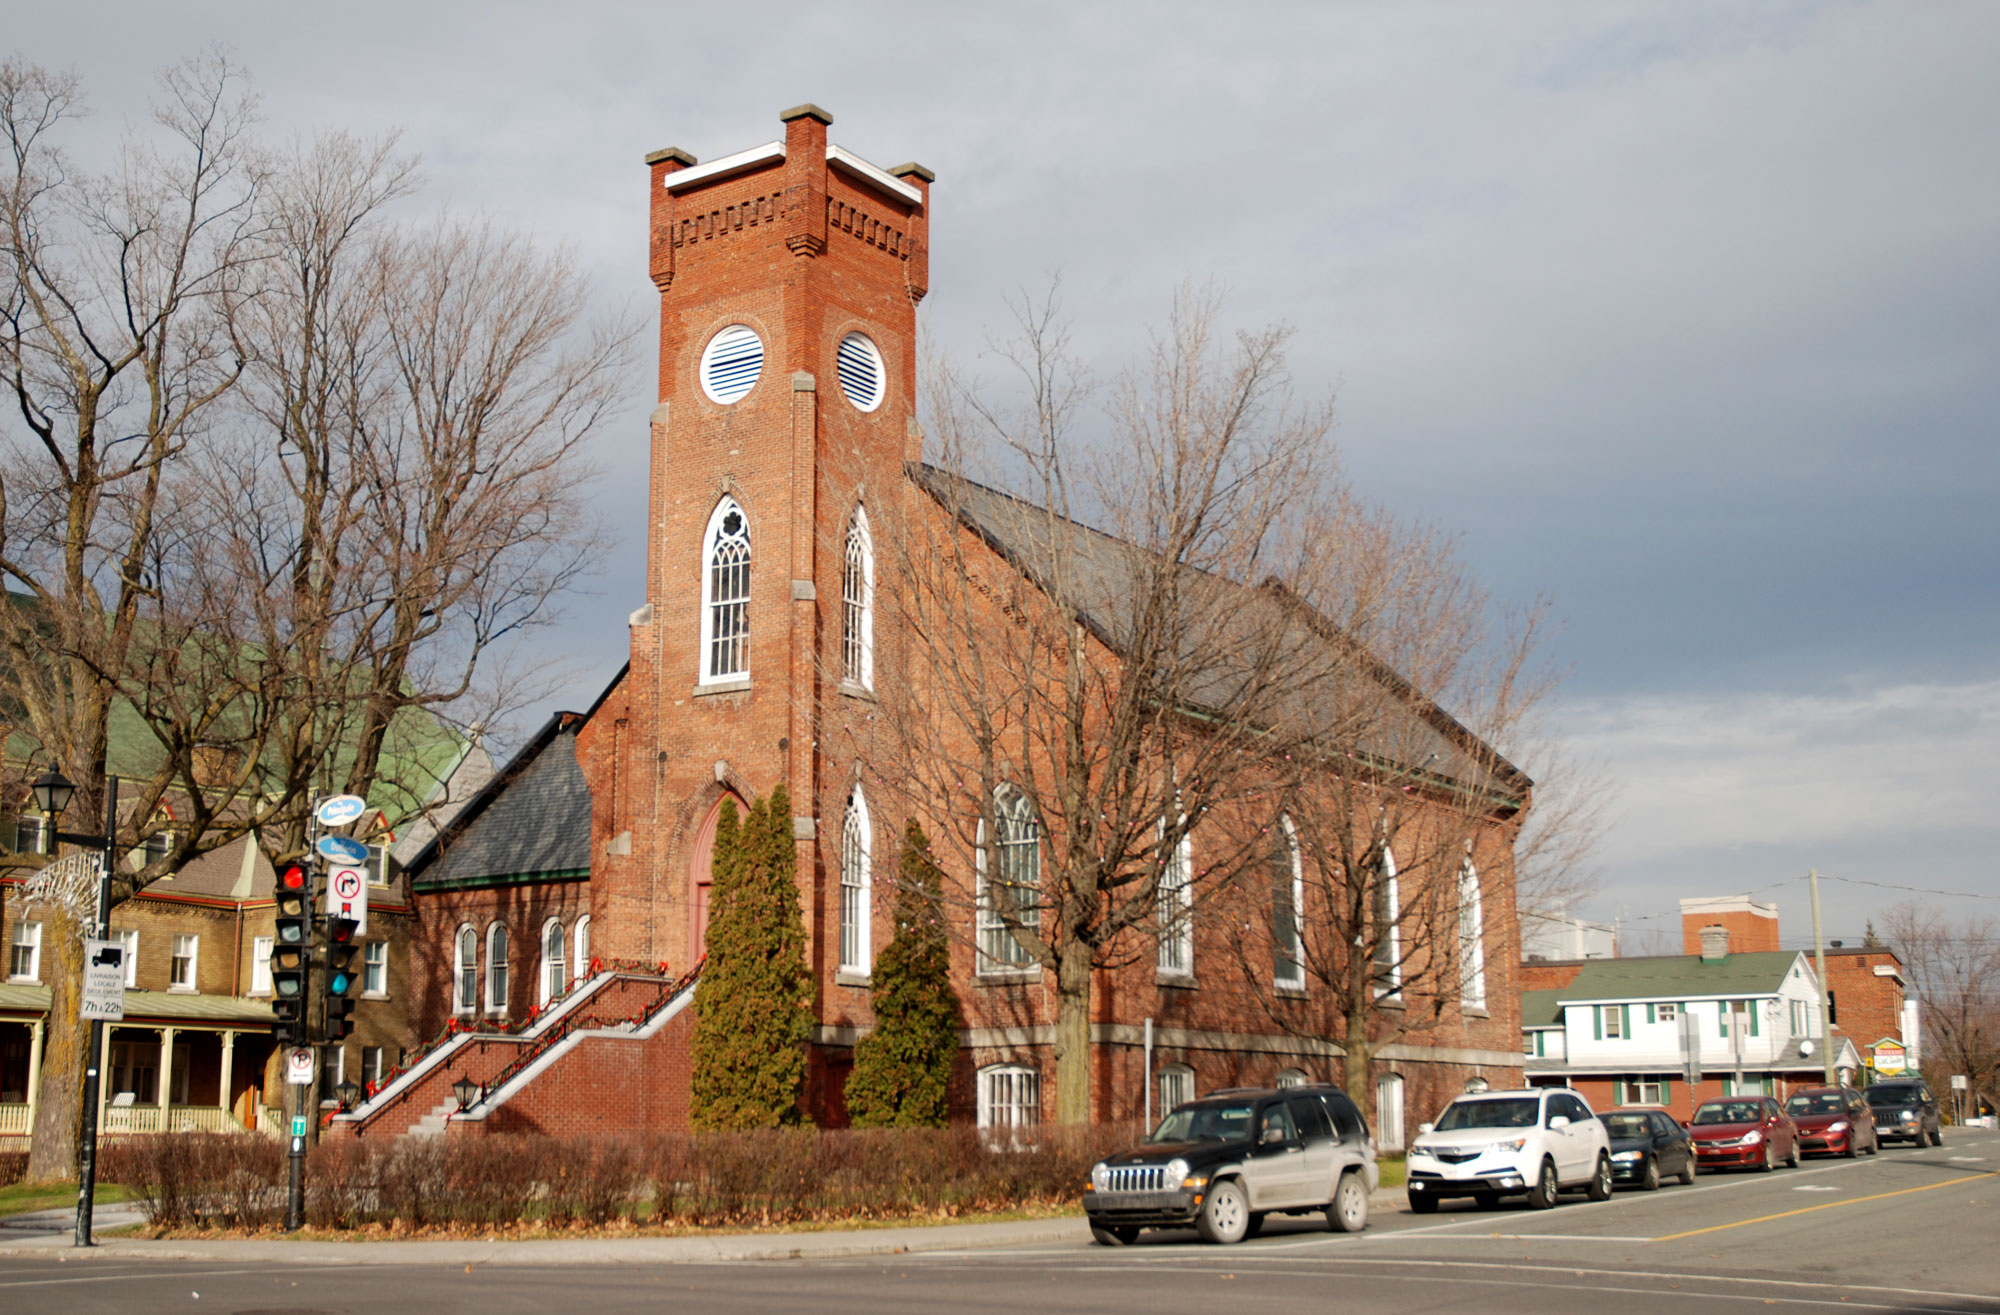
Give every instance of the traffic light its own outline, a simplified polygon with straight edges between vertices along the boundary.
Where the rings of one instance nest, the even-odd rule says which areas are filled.
[[[359,970],[357,961],[361,948],[354,938],[358,923],[355,919],[335,917],[328,921],[328,937],[326,986],[325,1041],[338,1042],[352,1033],[354,1001],[352,993]]]
[[[276,922],[270,962],[277,1036],[281,1045],[302,1044],[306,1039],[305,1014],[311,931],[311,870],[299,861],[291,861],[280,865],[276,889]]]

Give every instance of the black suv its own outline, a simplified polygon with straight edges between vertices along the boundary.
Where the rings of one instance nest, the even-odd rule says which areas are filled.
[[[1866,1088],[1863,1094],[1874,1115],[1878,1141],[1901,1139],[1922,1147],[1926,1140],[1933,1146],[1942,1146],[1940,1105],[1927,1083],[1921,1078],[1880,1080]]]
[[[1144,1227],[1195,1227],[1206,1241],[1229,1244],[1257,1234],[1267,1214],[1324,1213],[1332,1230],[1350,1232],[1367,1227],[1369,1193],[1380,1183],[1373,1143],[1360,1112],[1344,1092],[1332,1086],[1302,1086],[1283,1089],[1231,1089],[1182,1105],[1166,1116],[1144,1144],[1095,1164],[1083,1202],[1095,1240],[1101,1245],[1128,1245]]]

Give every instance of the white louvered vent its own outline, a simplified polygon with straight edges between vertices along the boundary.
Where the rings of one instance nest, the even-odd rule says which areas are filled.
[[[722,329],[710,340],[703,353],[700,368],[700,382],[704,392],[714,403],[729,404],[738,401],[754,387],[760,376],[764,358],[764,345],[755,330],[737,323]]]
[[[848,334],[841,340],[837,352],[836,368],[842,390],[853,405],[865,412],[872,412],[881,404],[885,391],[885,371],[879,351],[868,337],[858,332]]]

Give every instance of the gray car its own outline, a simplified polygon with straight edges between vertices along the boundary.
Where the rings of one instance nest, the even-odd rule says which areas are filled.
[[[1333,1086],[1303,1086],[1284,1089],[1230,1089],[1176,1108],[1142,1145],[1095,1164],[1083,1202],[1094,1238],[1102,1245],[1130,1245],[1143,1227],[1195,1227],[1205,1240],[1226,1245],[1257,1234],[1268,1214],[1324,1214],[1332,1230],[1351,1232],[1367,1227],[1369,1193],[1380,1183],[1373,1142],[1359,1110],[1343,1091]]]

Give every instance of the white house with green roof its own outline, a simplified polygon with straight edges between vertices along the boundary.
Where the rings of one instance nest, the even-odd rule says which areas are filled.
[[[1808,954],[1784,950],[1592,960],[1582,965],[1568,986],[1523,993],[1524,1071],[1530,1084],[1572,1086],[1597,1110],[1635,1104],[1663,1104],[1684,1120],[1701,1099],[1747,1089],[1783,1097],[1793,1089],[1824,1083],[1818,984]],[[1861,1064],[1851,1042],[1836,1038],[1836,1068],[1850,1080]],[[1686,1078],[1691,1045],[1703,1080],[1691,1087]]]

